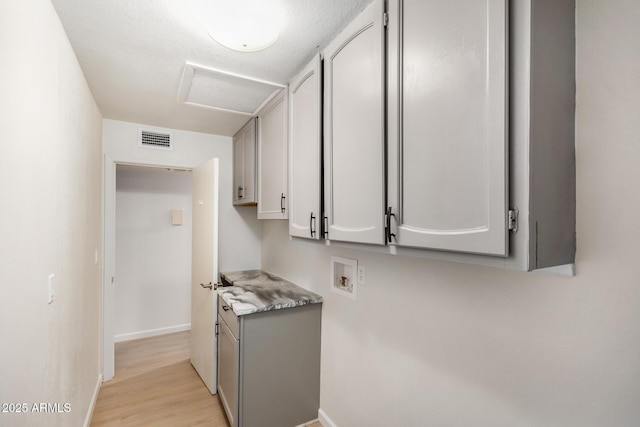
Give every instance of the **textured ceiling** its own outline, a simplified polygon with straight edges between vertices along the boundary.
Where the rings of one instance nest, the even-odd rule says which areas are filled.
[[[342,29],[371,0],[262,0],[284,8],[284,27],[276,44],[267,50],[253,53],[239,53],[221,46],[210,38],[199,13],[207,0],[52,0],[69,38],[94,96],[105,118],[134,122],[163,127],[226,135],[233,135],[247,120],[247,116],[214,110],[178,102],[182,76],[187,62],[275,83],[284,84]],[[222,90],[219,95],[209,95],[200,91],[189,100],[200,104],[215,96],[224,97],[219,100],[225,105],[250,107],[260,95],[252,93],[251,82],[244,89],[248,101],[236,99],[242,91]],[[199,77],[193,81],[201,89],[210,87],[212,82]]]

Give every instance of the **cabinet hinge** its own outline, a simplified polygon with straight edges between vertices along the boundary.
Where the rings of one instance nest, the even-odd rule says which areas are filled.
[[[508,212],[508,230],[510,230],[516,232],[518,228],[518,210],[519,209],[515,208],[514,209],[510,209]]]
[[[322,232],[324,239],[329,240],[329,225],[328,218],[327,216],[323,216],[323,228]]]
[[[215,337],[218,337],[219,333],[219,323],[217,320],[215,323]]]
[[[386,27],[388,26],[389,18],[389,16],[387,12],[383,13],[383,26]]]

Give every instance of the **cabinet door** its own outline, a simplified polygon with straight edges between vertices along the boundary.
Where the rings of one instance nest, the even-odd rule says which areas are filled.
[[[319,54],[291,82],[289,87],[290,129],[289,164],[290,178],[289,205],[290,209],[289,218],[289,235],[313,239],[320,239],[321,211],[321,147],[321,113],[322,90],[321,61]]]
[[[233,138],[233,205],[255,204],[255,179],[256,159],[255,155],[256,149],[256,130],[255,119],[251,119]]]
[[[242,203],[255,203],[256,201],[255,185],[256,181],[256,122],[253,118],[246,126],[243,135],[243,149],[244,155],[243,159],[244,169],[244,183],[242,195]]]
[[[218,317],[219,330],[218,345],[218,391],[231,426],[236,427],[238,419],[238,406],[239,366],[239,341],[232,333],[220,315]]]
[[[388,181],[389,203],[393,213],[392,230],[396,236],[390,240],[398,245],[497,255],[507,255],[507,83],[507,2],[503,0],[391,0],[389,4],[389,86]]]
[[[379,244],[385,244],[384,233],[385,184],[384,177],[384,101],[384,29],[383,25],[384,5],[383,0],[374,0],[324,51],[325,99],[325,125],[324,144],[325,172],[325,214],[328,224],[328,238],[334,240]]]
[[[244,185],[244,137],[242,131],[235,135],[233,139],[233,198],[234,204],[240,202]]]
[[[288,107],[288,95],[286,89],[272,101],[267,104],[258,114],[258,219],[288,219],[287,203],[288,167],[287,161],[288,135]]]

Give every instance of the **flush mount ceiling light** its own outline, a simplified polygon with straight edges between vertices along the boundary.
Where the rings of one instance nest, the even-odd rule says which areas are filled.
[[[254,52],[267,49],[277,42],[282,22],[281,8],[274,2],[268,2],[257,0],[212,0],[209,4],[208,33],[218,43],[232,50],[243,52]]]

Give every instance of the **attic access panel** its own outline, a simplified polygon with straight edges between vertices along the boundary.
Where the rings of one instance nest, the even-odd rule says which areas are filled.
[[[250,116],[255,116],[259,110],[282,90],[287,86],[202,66],[187,62],[183,74],[177,100],[180,103]]]

